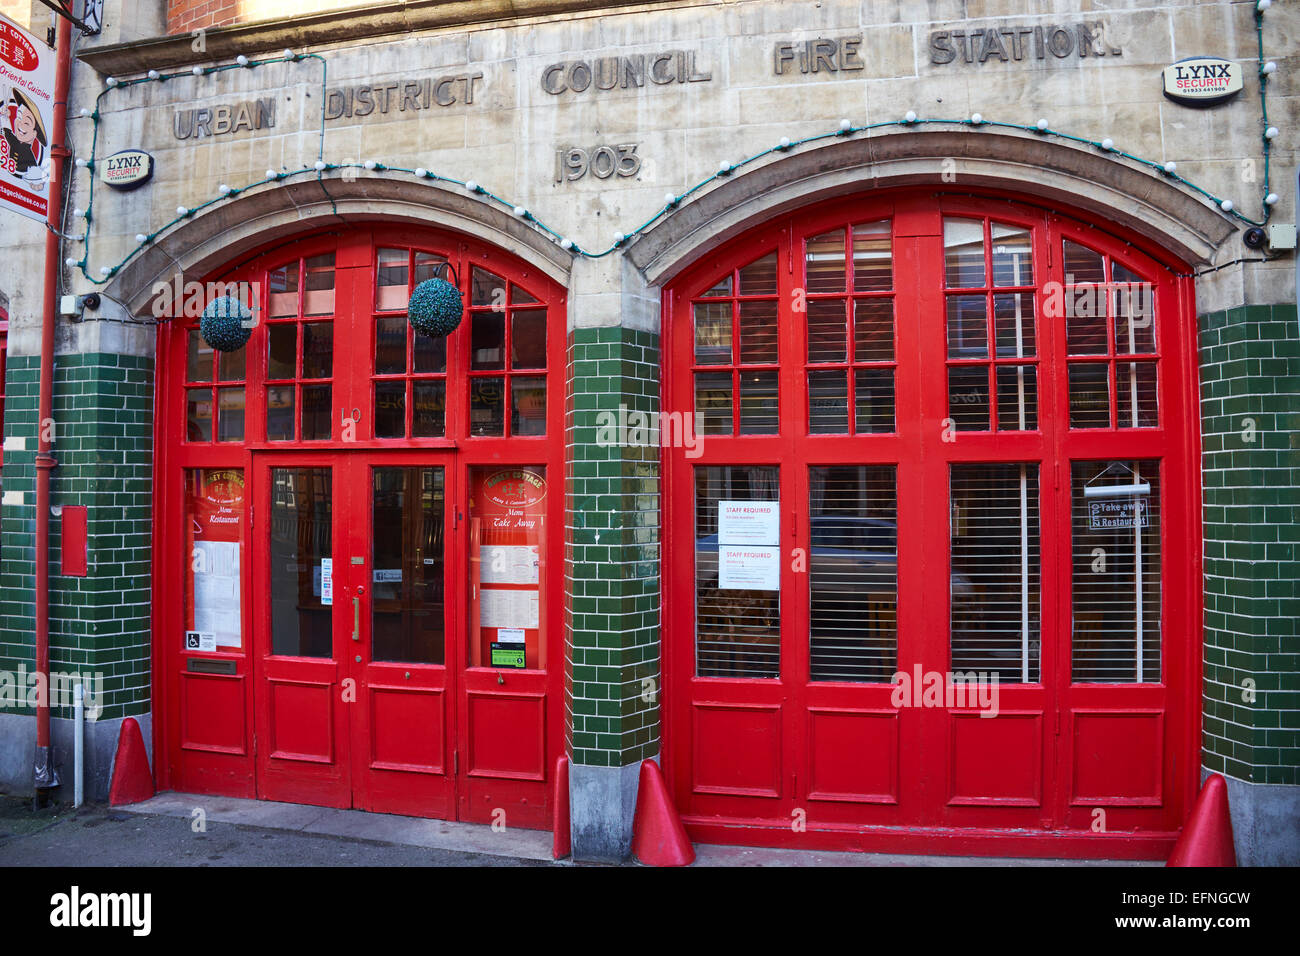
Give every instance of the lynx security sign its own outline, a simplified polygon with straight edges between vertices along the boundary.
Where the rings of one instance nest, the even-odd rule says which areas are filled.
[[[1215,105],[1229,100],[1243,90],[1243,70],[1240,64],[1216,57],[1190,57],[1170,65],[1162,71],[1163,91],[1166,97],[1176,102],[1193,107],[1203,107]]]
[[[154,160],[151,155],[140,150],[128,149],[114,154],[103,160],[100,169],[100,178],[108,185],[121,190],[130,190],[141,186],[152,177],[154,169]]]

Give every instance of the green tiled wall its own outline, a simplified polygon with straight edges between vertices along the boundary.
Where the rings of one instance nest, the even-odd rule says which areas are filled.
[[[568,747],[576,764],[623,767],[659,753],[660,652],[659,647],[659,513],[660,476],[658,444],[632,446],[597,444],[601,411],[619,415],[619,408],[659,416],[659,339],[655,334],[623,328],[577,329],[568,338],[569,383],[566,398],[566,653],[565,698]]]
[[[98,352],[56,357],[53,402],[55,433],[51,504],[88,506],[88,576],[61,577],[60,520],[51,516],[51,671],[56,672],[86,671],[102,674],[101,718],[115,718],[150,711],[150,580],[153,396],[153,360]],[[15,672],[22,665],[29,673],[34,665],[35,452],[37,435],[39,359],[33,356],[10,356],[7,370],[4,437],[23,436],[26,449],[5,451],[2,482],[5,492],[22,492],[24,503],[0,508],[0,670]],[[71,717],[70,708],[54,709],[55,716]]]
[[[1296,306],[1251,306],[1203,315],[1199,320],[1201,403],[1203,444],[1205,605],[1202,762],[1206,768],[1259,784],[1300,784],[1300,566],[1300,343]]]

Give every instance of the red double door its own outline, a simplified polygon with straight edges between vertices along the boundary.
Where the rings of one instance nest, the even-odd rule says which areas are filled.
[[[252,598],[257,797],[264,799],[533,827],[547,826],[545,784],[545,671],[474,666],[467,609],[472,601],[466,554],[469,526],[464,480],[451,454],[391,453],[254,455]]]

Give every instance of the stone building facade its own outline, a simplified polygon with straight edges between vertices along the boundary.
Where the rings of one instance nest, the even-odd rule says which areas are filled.
[[[100,300],[57,325],[55,504],[88,509],[88,574],[51,578],[53,670],[99,675],[89,766],[103,793],[121,718],[141,721],[160,785],[383,809],[409,771],[434,789],[403,811],[486,821],[498,801],[527,826],[549,826],[557,757],[567,757],[575,855],[604,860],[627,855],[641,761],[659,759],[692,833],[702,839],[799,845],[1160,857],[1168,848],[1205,772],[1228,777],[1240,859],[1256,863],[1296,862],[1300,762],[1296,433],[1300,367],[1294,244],[1297,14],[1290,4],[1128,0],[1110,5],[962,0],[595,4],[572,0],[457,5],[411,2],[294,10],[137,0],[109,7],[102,34],[77,41],[69,114],[70,209],[61,291]],[[957,670],[957,607],[982,570],[959,571],[956,508],[960,451],[982,466],[1022,462],[1015,668],[1000,719],[965,721],[962,707],[896,720],[888,680],[818,670],[821,527],[852,527],[809,497],[830,468],[891,468],[892,519],[879,518],[870,481],[854,520],[891,527],[893,603],[862,632],[887,637],[886,670]],[[353,642],[384,586],[375,542],[357,535],[360,577],[343,574],[346,526],[379,518],[356,456],[370,468],[438,472],[446,631],[423,671],[348,671]],[[1164,529],[1146,525],[1165,561],[1151,586],[1136,529],[1138,679],[1081,677],[1082,602],[1072,464],[1159,461]],[[9,296],[0,553],[0,668],[32,667],[33,503],[42,229],[15,220],[0,261],[0,290]],[[880,221],[894,286],[838,285],[845,302],[893,302],[890,356],[826,361],[857,383],[890,368],[899,393],[888,448],[860,421],[837,447],[800,443],[817,428],[805,382],[826,374],[803,327],[819,248],[853,271],[870,259]],[[553,490],[540,540],[542,612],[517,630],[542,647],[517,676],[473,656],[489,586],[472,535],[483,475],[499,465],[543,475]],[[260,517],[290,507],[275,489],[310,469],[333,469],[336,599],[324,616],[331,676],[278,668],[276,582]],[[1041,445],[1017,444],[987,422],[968,437],[951,390],[957,366],[953,287],[987,299],[993,392],[1030,345],[1002,353],[999,285],[1025,288],[1044,351],[1037,369]],[[240,642],[205,654],[231,671],[199,671],[183,634],[198,629],[184,543],[189,475],[217,468],[238,470],[249,507],[236,578]],[[381,434],[374,323],[397,300],[366,299],[394,267],[414,287],[424,253],[457,263],[469,313],[436,371],[422,370],[414,337],[400,369],[405,430]],[[1087,383],[1046,283],[1092,255],[1100,284],[1141,281],[1154,289],[1160,345],[1125,347],[1112,303],[1101,404],[1113,447],[1072,436],[1074,400]],[[232,279],[298,297],[290,373],[272,376],[269,332],[255,327],[242,372],[195,378],[197,316],[174,308],[186,283]],[[280,387],[309,402],[310,281],[318,257],[329,258],[334,330],[324,443],[313,446],[303,416],[280,448],[267,424]],[[495,281],[511,324],[545,309],[543,367],[484,357],[466,329],[489,315]],[[1242,91],[1209,108],[1165,96],[1161,71],[1191,57],[1217,57],[1241,70]],[[813,569],[755,525],[750,566],[704,513],[716,500],[777,501],[772,520]],[[725,424],[713,430],[701,325],[711,295],[730,303],[721,364],[734,373]],[[518,402],[543,378],[541,433],[477,414],[487,367]],[[276,728],[292,745],[354,760],[351,775],[281,779],[265,735]],[[30,783],[31,710],[0,712],[0,782],[16,790]],[[770,371],[780,444],[747,445],[748,386]],[[335,688],[351,675],[369,695],[366,723],[284,687]],[[152,179],[126,192],[103,183],[105,159],[129,149],[152,156]],[[749,358],[745,311],[767,295],[780,358]],[[207,428],[238,389],[239,434],[193,433],[195,382],[208,389]],[[959,223],[981,222],[980,282],[956,281]],[[1151,362],[1152,443],[1136,440],[1138,352]],[[1022,236],[1036,279],[997,280],[1006,235]],[[398,735],[362,760],[363,741],[411,721],[438,720],[433,744]],[[703,632],[722,629],[745,664],[710,672]],[[419,388],[444,388],[442,429],[421,442]],[[703,465],[661,430],[702,421]],[[606,442],[602,427],[659,421],[651,440]],[[781,582],[727,588],[717,565]],[[377,693],[429,673],[426,696]],[[55,745],[66,759],[70,711],[56,708]],[[237,713],[208,735],[204,715],[225,706]],[[1042,504],[1026,511],[1026,461]],[[1161,676],[1141,672],[1148,637]],[[761,468],[787,470],[766,492]],[[769,628],[777,651],[748,635]]]

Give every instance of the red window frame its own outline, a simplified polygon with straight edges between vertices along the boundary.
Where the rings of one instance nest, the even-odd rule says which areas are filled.
[[[560,581],[563,557],[564,393],[558,385],[566,367],[566,291],[543,271],[482,240],[443,229],[374,225],[268,243],[202,279],[202,284],[253,279],[261,283],[262,308],[245,349],[245,428],[242,442],[215,440],[191,441],[186,434],[186,385],[216,389],[216,382],[188,383],[187,348],[198,317],[178,317],[159,326],[155,396],[154,582],[156,599],[153,613],[155,740],[159,786],[255,797],[254,733],[258,627],[253,575],[260,559],[252,550],[262,540],[266,490],[256,486],[272,463],[334,466],[338,480],[358,473],[356,465],[433,464],[447,468],[449,529],[446,561],[460,567],[468,590],[468,477],[475,467],[541,466],[548,477],[546,563],[550,582]],[[235,662],[234,680],[245,686],[243,712],[224,715],[243,744],[218,754],[186,743],[191,713],[184,709],[179,688],[187,657],[181,648],[184,587],[184,475],[201,468],[241,469],[248,489],[250,531],[241,581],[242,647],[204,655]],[[446,370],[436,375],[406,374],[393,377],[415,381],[435,377],[448,382],[444,434],[430,437],[376,438],[373,383],[388,377],[374,374],[374,318],[392,311],[376,309],[377,249],[395,247],[437,253],[451,260],[467,308],[460,326],[447,337]],[[523,436],[469,434],[469,335],[474,312],[468,291],[474,267],[483,268],[528,291],[545,313],[545,368],[524,373],[546,377],[545,434]],[[304,315],[301,295],[295,317],[267,319],[267,273],[289,259],[305,260],[328,251],[335,254],[334,312],[318,318],[334,322],[329,439],[303,440],[297,423],[293,441],[267,440],[267,325],[318,320]],[[520,701],[550,700],[539,745],[552,756],[563,747],[563,661],[553,649],[562,647],[563,602],[543,598],[542,609],[552,651],[544,670],[522,670],[506,675]],[[453,705],[462,734],[474,704],[497,692],[497,671],[472,667],[467,653],[455,686],[462,699]],[[547,800],[544,778],[520,775],[519,788],[535,790],[512,818],[521,826],[545,826]],[[474,777],[468,749],[462,747],[459,819],[481,814],[483,778]],[[448,626],[458,628],[456,647],[469,647],[468,592],[461,607],[449,614]],[[369,509],[357,507],[356,527],[369,529]],[[302,339],[298,334],[295,370],[301,373]]]
[[[844,827],[855,830],[854,846],[973,849],[987,837],[1026,848],[1060,830],[1071,831],[1070,853],[1103,853],[1088,837],[1098,805],[1108,812],[1109,845],[1128,855],[1156,857],[1166,850],[1193,794],[1199,721],[1200,522],[1194,312],[1185,266],[1139,238],[1069,210],[1052,211],[994,192],[939,193],[912,189],[878,197],[831,200],[766,223],[708,253],[671,280],[664,293],[664,410],[689,414],[694,410],[692,304],[723,275],[777,249],[780,301],[780,433],[707,437],[689,460],[679,448],[665,451],[665,553],[680,555],[664,567],[665,763],[689,828],[702,839],[741,840],[770,844],[845,845]],[[898,467],[898,669],[949,670],[949,465],[959,462],[1039,463],[1042,645],[1038,683],[1002,686],[1002,721],[963,722],[957,710],[894,707],[891,686],[808,681],[808,577],[795,570],[797,548],[808,554],[808,467],[841,464],[886,464]],[[1162,672],[1160,681],[1137,684],[1077,684],[1070,679],[1070,461],[1153,458],[1162,460]],[[790,306],[802,282],[802,241],[841,226],[892,219],[896,345],[894,433],[809,435],[804,317]],[[955,441],[943,441],[948,404],[943,216],[985,219],[1030,228],[1035,277],[1036,355],[1007,361],[1039,368],[1037,427],[1021,430],[957,431]],[[695,676],[694,468],[709,465],[771,465],[781,471],[781,676],[778,680]],[[1064,329],[1043,316],[1044,285],[1062,281],[1063,240],[1069,237],[1120,261],[1155,284],[1158,350],[1138,359],[1159,358],[1159,424],[1153,428],[1071,429]],[[873,791],[853,797],[817,789],[819,777],[849,772],[814,746],[831,714],[883,721],[858,743],[889,737],[888,747],[870,757],[890,770]],[[997,754],[996,736],[980,726],[1007,728],[1032,767],[1023,792],[1001,792],[974,759]],[[1082,754],[1113,743],[1111,778]],[[791,812],[806,810],[809,836],[791,829]],[[899,837],[895,827],[934,828],[934,834]],[[1119,727],[1149,736],[1123,745]],[[721,743],[753,733],[750,749]],[[986,368],[1004,364],[991,344]],[[1033,837],[999,837],[999,829],[1023,831]],[[986,260],[986,296],[996,290]],[[1094,792],[1100,778],[1116,792]],[[1160,752],[1152,771],[1151,746]]]

